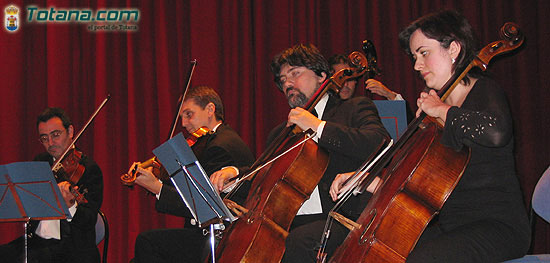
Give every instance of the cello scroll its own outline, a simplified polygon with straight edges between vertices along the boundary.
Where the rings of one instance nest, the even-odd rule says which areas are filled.
[[[474,60],[474,66],[477,66],[484,71],[486,70],[490,60],[495,56],[501,54],[514,50],[521,46],[524,40],[524,37],[519,28],[516,24],[510,22],[506,22],[501,28],[499,33],[501,40],[493,42],[482,49]]]

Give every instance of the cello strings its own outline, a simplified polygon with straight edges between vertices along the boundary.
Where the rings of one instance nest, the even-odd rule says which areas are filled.
[[[285,155],[294,149],[303,144],[307,141],[313,138],[314,138],[317,133],[318,132],[314,132],[310,133],[307,133],[305,138],[301,141],[283,152],[265,163],[260,166],[251,172],[240,178],[236,180],[231,184],[225,187],[222,191],[226,191],[230,189],[227,195],[226,194],[226,198],[230,198],[242,185],[242,182],[251,177],[257,172],[266,166],[272,163],[281,157]]]
[[[363,193],[357,190],[358,185],[360,185],[365,179],[365,173],[367,177],[370,175],[368,172],[387,152],[393,145],[394,140],[392,139],[380,153],[376,155],[376,157],[370,161],[365,162],[353,175],[346,183],[343,187],[344,190],[338,196],[338,201],[333,207],[328,214],[328,215],[322,237],[321,238],[319,250],[317,254],[317,262],[322,263],[326,261],[326,257],[325,250],[327,242],[330,237],[330,233],[331,229],[334,219],[331,214],[342,206],[349,197],[353,194],[358,194]]]
[[[346,183],[342,188],[342,190],[338,196],[338,199],[341,199],[348,191],[352,191],[356,195],[362,193],[362,191],[357,190],[357,186],[361,184],[365,179],[365,173],[368,177],[368,173],[371,169],[385,154],[393,145],[393,139],[391,139],[387,146],[370,162],[368,162],[364,165],[357,171],[354,174]]]

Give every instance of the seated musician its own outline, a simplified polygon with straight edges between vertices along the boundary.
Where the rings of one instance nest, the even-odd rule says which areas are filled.
[[[199,138],[192,148],[200,164],[209,175],[213,172],[228,166],[250,166],[255,159],[249,148],[235,131],[231,127],[224,123],[224,108],[220,97],[212,88],[205,86],[191,87],[187,92],[182,108],[181,116],[183,127],[191,133],[202,127],[207,128],[212,132]],[[206,241],[206,237],[202,234],[202,230],[197,227],[186,227],[182,229],[159,229],[147,231],[139,234],[136,240],[134,262],[179,262],[184,258],[188,262],[200,262]],[[139,167],[137,171],[139,175],[135,182],[157,196],[156,209],[160,212],[188,218],[193,217],[175,188],[170,182],[161,182],[152,174],[150,169],[144,169]],[[133,166],[140,163],[134,163],[130,168],[129,173],[133,170]]]
[[[308,101],[330,75],[330,69],[327,61],[314,45],[304,45],[300,44],[286,50],[274,58],[271,65],[271,70],[275,77],[277,87],[283,92],[288,101],[290,108],[287,121],[273,130],[268,139],[268,144],[286,126],[295,124],[303,130],[311,129],[317,133],[314,139],[318,145],[329,153],[329,164],[317,187],[311,196],[302,207],[294,221],[286,241],[286,249],[282,262],[314,262],[317,248],[329,210],[335,205],[329,194],[329,188],[336,175],[340,173],[353,171],[358,168],[373,151],[389,137],[379,118],[377,110],[373,102],[365,97],[357,97],[346,100],[342,100],[337,94],[325,95],[316,106],[315,110],[319,117],[303,109]],[[346,237],[347,231],[344,227],[336,227],[332,232],[327,249],[329,253],[335,250],[336,246]],[[237,175],[233,169],[225,169],[212,174],[219,189],[223,188],[224,184]],[[342,213],[350,217],[358,216],[361,210],[357,208],[359,197],[353,197]]]
[[[442,143],[457,150],[468,146],[471,150],[471,159],[460,181],[444,205],[435,221],[432,221],[407,259],[407,262],[497,262],[523,256],[529,247],[530,229],[518,181],[515,174],[513,130],[510,110],[504,92],[494,80],[471,71],[467,75],[457,86],[445,101],[441,101],[435,90],[440,90],[456,71],[469,64],[476,51],[475,41],[471,26],[463,16],[454,11],[443,11],[422,17],[412,23],[401,32],[399,36],[401,45],[413,60],[414,68],[424,80],[426,85],[431,91],[421,93],[417,101],[418,109],[417,116],[422,110],[429,116],[441,119],[445,124]]]
[[[61,220],[52,220],[32,221],[29,228],[28,251],[28,262],[99,262],[99,253],[95,241],[95,226],[99,209],[103,198],[103,182],[102,173],[98,165],[86,155],[82,155],[79,163],[85,167],[84,173],[76,184],[81,193],[86,189],[85,199],[88,203],[77,203],[73,194],[69,190],[70,184],[66,181],[59,181],[58,186],[73,219]],[[56,108],[48,108],[38,116],[37,123],[39,140],[47,151],[36,156],[33,161],[47,161],[52,165],[72,143],[74,128],[70,119],[62,109]],[[20,237],[7,244],[0,246],[0,254],[3,262],[24,262],[24,238]]]

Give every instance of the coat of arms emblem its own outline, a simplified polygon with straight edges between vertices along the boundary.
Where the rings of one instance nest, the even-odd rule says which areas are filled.
[[[8,31],[15,31],[18,29],[19,19],[19,9],[13,5],[9,5],[5,10],[5,26]]]

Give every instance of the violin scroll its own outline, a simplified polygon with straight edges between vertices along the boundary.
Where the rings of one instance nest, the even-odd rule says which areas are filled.
[[[163,180],[164,179],[168,179],[168,175],[166,170],[158,160],[156,157],[153,157],[139,164],[139,167],[146,169],[150,167],[154,168],[153,169],[152,173],[158,178]],[[137,171],[138,165],[136,164],[133,168],[131,172],[128,174],[123,174],[120,178],[123,185],[129,186],[133,186],[138,175],[137,176]]]
[[[120,178],[122,184],[130,187],[133,186],[137,177],[136,173],[126,173],[128,174],[123,174]],[[135,171],[136,169],[132,170]]]

